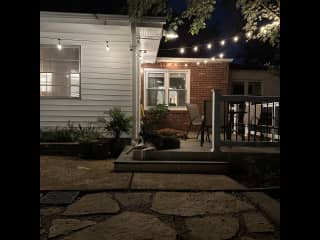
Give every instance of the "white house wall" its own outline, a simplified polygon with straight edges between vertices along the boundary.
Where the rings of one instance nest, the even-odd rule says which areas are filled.
[[[280,96],[280,78],[269,72],[265,70],[248,70],[232,69],[230,72],[230,80],[233,81],[262,81],[263,91],[262,95],[267,96]]]
[[[131,35],[130,25],[126,26],[70,23],[52,23],[40,20],[40,40],[41,44],[57,44],[57,38],[60,38],[62,44],[71,45],[81,45],[81,99],[52,99],[40,97],[40,127],[47,127],[66,126],[69,120],[75,123],[85,125],[96,122],[99,116],[104,116],[103,112],[114,107],[120,107],[127,115],[132,115],[132,52],[130,51]],[[104,42],[100,42],[109,40],[110,52],[106,51]]]

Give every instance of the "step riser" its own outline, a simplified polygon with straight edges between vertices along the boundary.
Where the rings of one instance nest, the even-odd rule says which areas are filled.
[[[187,173],[208,173],[223,174],[228,171],[228,164],[200,164],[170,163],[159,163],[155,162],[153,163],[146,163],[140,162],[139,164],[135,163],[115,163],[115,172],[129,172],[133,171],[138,172],[164,172]]]

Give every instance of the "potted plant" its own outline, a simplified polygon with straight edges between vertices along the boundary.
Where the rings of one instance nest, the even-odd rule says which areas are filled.
[[[79,153],[79,157],[85,159],[89,159],[89,158],[93,159],[95,158],[94,153],[94,144],[98,142],[98,140],[101,136],[101,135],[97,130],[95,127],[91,126],[87,127],[83,127],[79,124],[78,140],[79,142],[80,148]]]
[[[120,108],[114,108],[108,111],[103,112],[109,115],[108,119],[104,118],[100,118],[99,121],[105,124],[103,125],[109,134],[110,132],[113,137],[111,144],[111,157],[115,158],[119,156],[125,146],[125,142],[121,141],[120,137],[122,133],[127,133],[128,135],[131,128],[131,122],[132,118],[131,116],[127,116],[122,112]]]

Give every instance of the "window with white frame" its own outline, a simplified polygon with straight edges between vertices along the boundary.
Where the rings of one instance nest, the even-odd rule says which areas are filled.
[[[40,96],[47,97],[80,98],[80,46],[68,46],[64,45],[60,51],[55,45],[51,44],[40,44]]]
[[[190,102],[189,101],[190,76],[189,71],[170,70],[156,69],[146,69],[145,72],[145,106],[146,108],[162,104],[168,105],[169,109],[185,109],[186,103]]]
[[[263,90],[263,85],[261,81],[235,81],[233,82],[232,83],[232,94],[237,95],[247,95],[262,96]]]

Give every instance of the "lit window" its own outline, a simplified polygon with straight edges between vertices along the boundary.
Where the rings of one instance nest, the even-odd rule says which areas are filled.
[[[185,108],[187,102],[189,102],[187,92],[188,94],[189,78],[188,71],[174,71],[164,70],[157,72],[157,70],[147,70],[145,76],[146,76],[145,85],[145,106],[148,107],[155,106],[159,104],[164,104],[173,109]]]
[[[41,44],[40,47],[40,96],[64,97],[67,98],[80,98],[80,46],[70,46],[64,45],[63,49],[59,51],[55,45]]]
[[[40,73],[40,96],[50,96],[52,92],[52,73]]]

